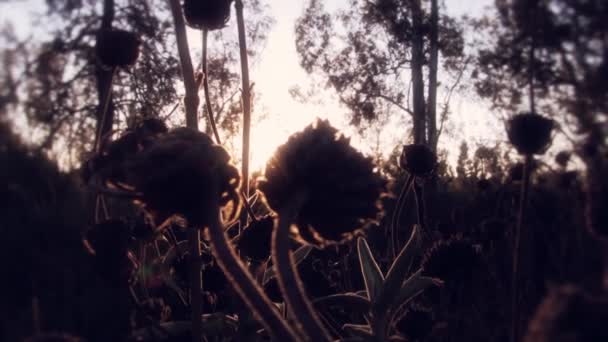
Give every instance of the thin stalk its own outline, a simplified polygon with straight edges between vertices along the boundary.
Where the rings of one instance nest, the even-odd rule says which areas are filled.
[[[194,129],[198,129],[198,123],[197,110],[199,102],[198,93],[198,88],[195,80],[193,67],[189,51],[184,19],[182,14],[181,5],[179,0],[170,0],[170,5],[175,27],[177,44],[180,61],[181,70],[185,88],[185,93],[184,101],[186,109],[186,126]]]
[[[208,30],[204,29],[202,31],[202,67],[203,75],[202,77],[204,94],[208,119],[215,138],[218,145],[221,145],[221,141],[215,121],[212,107],[210,97],[209,85],[208,80],[208,66],[207,59],[208,47],[207,49],[208,41]]]
[[[197,113],[199,101],[198,92],[198,86],[196,82],[188,45],[184,20],[179,0],[170,0],[170,5],[174,23],[180,63],[185,89],[185,95],[184,100],[186,112],[186,126],[192,129],[198,130],[198,117]],[[192,230],[188,236],[188,241],[191,253],[190,254],[191,259],[189,272],[190,278],[191,301],[192,339],[193,342],[200,342],[202,334],[202,323],[201,319],[202,307],[202,303],[200,271],[200,233],[198,228],[191,228]]]
[[[414,190],[416,199],[417,209],[418,223],[420,226],[422,231],[426,226],[426,214],[425,212],[426,210],[424,198],[424,189],[422,185],[414,185]]]
[[[250,140],[251,110],[251,104],[250,85],[248,61],[246,37],[243,9],[243,4],[242,0],[236,0],[235,5],[237,21],[240,52],[240,56],[242,77],[242,95],[243,117],[243,130],[242,153],[242,189],[246,198],[249,196],[249,162]],[[242,214],[241,221],[241,228],[246,225],[247,216]]]
[[[393,215],[391,221],[391,244],[392,255],[393,259],[395,259],[398,247],[398,235],[397,226],[400,220],[403,208],[404,208],[406,198],[412,186],[415,177],[413,174],[409,174],[405,184],[403,187],[393,210]]]
[[[295,201],[290,201],[279,213],[278,224],[275,225],[272,236],[272,259],[273,263],[277,269],[277,278],[281,292],[288,307],[292,310],[297,329],[303,336],[307,336],[313,341],[330,341],[332,340],[330,335],[323,325],[311,302],[307,297],[303,283],[297,271],[296,265],[290,248],[289,233],[291,225],[299,211],[304,196],[298,196]]]
[[[257,284],[251,274],[241,262],[226,236],[222,225],[219,220],[219,204],[218,207],[218,214],[213,216],[209,228],[209,236],[213,253],[219,265],[237,293],[245,303],[257,316],[273,340],[280,341],[298,341],[297,337],[288,325],[281,317],[279,313],[264,292]]]
[[[190,301],[191,309],[192,331],[193,331],[192,338],[193,341],[200,342],[202,334],[202,318],[203,308],[202,291],[201,293],[202,285],[201,271],[202,265],[200,245],[200,229],[193,227],[191,227],[188,233],[188,240],[190,256],[189,279],[190,277]]]
[[[526,204],[529,190],[532,156],[526,154],[525,159],[523,173],[523,180],[521,188],[521,194],[520,198],[518,218],[514,236],[513,257],[511,292],[512,292],[511,299],[512,299],[511,306],[512,311],[511,342],[517,342],[519,337],[519,295],[518,286],[519,268],[520,248],[522,229]]]
[[[94,147],[94,151],[97,153],[101,149],[103,130],[107,120],[108,110],[111,101],[112,93],[112,85],[115,72],[116,68],[112,68],[111,75],[110,73],[110,78],[103,102],[103,105],[101,115],[101,120],[99,124],[95,138]]]

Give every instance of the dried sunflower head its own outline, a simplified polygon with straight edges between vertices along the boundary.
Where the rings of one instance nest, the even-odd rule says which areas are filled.
[[[196,29],[216,30],[225,27],[230,18],[230,12],[232,0],[185,0],[183,6],[183,10],[187,25]]]
[[[400,160],[400,167],[415,176],[424,177],[430,175],[435,170],[437,163],[437,159],[435,154],[428,146],[421,144],[413,144],[409,145],[404,145]]]
[[[508,137],[511,143],[517,150],[521,154],[527,155],[544,153],[549,146],[551,141],[551,137],[554,126],[554,121],[544,117],[535,113],[524,113],[513,116],[507,123],[507,131]]]
[[[376,171],[373,162],[351,147],[348,139],[338,133],[336,129],[330,125],[328,121],[319,120],[315,123],[308,126],[302,131],[292,135],[284,145],[280,146],[266,166],[265,178],[259,182],[258,187],[264,194],[268,205],[275,211],[279,213],[298,196],[302,196],[303,201],[296,219],[300,237],[308,243],[321,246],[346,240],[378,218],[382,211],[380,199],[385,190],[385,181]]]
[[[214,144],[208,135],[189,128],[177,128],[164,133],[163,126],[153,123],[140,125],[138,129],[128,132],[122,137],[105,147],[102,154],[106,162],[92,172],[102,179],[105,185],[131,192],[153,220],[156,226],[160,225],[169,218],[175,215],[184,216],[192,226],[203,226],[209,223],[210,215],[216,214],[209,211],[218,196],[221,207],[230,205],[231,212],[229,219],[235,218],[240,208],[240,199],[238,195],[240,176],[237,169],[229,163],[230,157],[222,147]]]
[[[86,184],[95,176],[104,184],[109,180],[114,183],[126,182],[126,162],[147,146],[157,139],[160,135],[168,132],[168,128],[162,120],[153,118],[149,118],[144,120],[134,127],[128,130],[116,140],[109,143],[104,142],[99,152],[86,161],[81,168],[81,175]]]
[[[98,58],[102,65],[108,68],[127,67],[134,64],[139,56],[139,53],[141,42],[138,36],[134,33],[129,31],[118,29],[111,29],[109,30],[102,30],[97,37],[96,48],[96,53]]]
[[[230,163],[230,155],[220,146],[214,144],[208,135],[188,128],[177,128],[161,136],[129,160],[127,167],[128,185],[132,187],[146,211],[151,214],[157,224],[174,215],[180,215],[187,219],[190,224],[195,226],[208,225],[210,216],[218,213],[209,212],[215,196],[219,197],[220,206],[225,206],[231,203],[233,208],[230,218],[234,218],[238,214],[240,201],[238,191],[240,176],[237,169]]]
[[[570,285],[566,285],[552,290],[538,308],[536,313],[530,322],[525,340],[527,342],[565,342],[608,341],[608,331],[605,327],[608,317],[608,301],[604,298],[596,298],[586,293],[580,288]]]

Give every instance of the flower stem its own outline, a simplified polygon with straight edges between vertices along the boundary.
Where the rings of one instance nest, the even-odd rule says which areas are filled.
[[[512,313],[511,332],[511,342],[517,342],[519,338],[519,296],[518,289],[519,265],[521,234],[525,209],[529,188],[531,170],[532,156],[526,154],[523,171],[523,177],[519,207],[518,219],[515,229],[513,251],[512,279],[511,290],[511,309]]]
[[[223,271],[238,294],[245,303],[254,313],[261,322],[272,339],[278,341],[298,341],[297,337],[285,321],[281,317],[279,313],[263,291],[257,284],[252,276],[239,259],[229,242],[225,234],[219,219],[219,204],[216,204],[218,208],[212,212],[217,212],[218,214],[213,216],[209,225],[209,236],[213,253],[220,267]]]
[[[413,174],[409,174],[405,184],[403,187],[393,210],[393,215],[391,221],[391,228],[392,256],[394,260],[397,254],[398,244],[398,236],[397,227],[399,223],[403,209],[404,209],[405,203],[406,198],[412,186],[415,177]]]
[[[213,110],[211,103],[209,87],[208,78],[208,65],[207,60],[208,46],[208,31],[205,29],[203,29],[202,34],[202,68],[203,74],[202,78],[203,82],[203,87],[206,106],[207,113],[210,125],[218,145],[222,144],[215,121]]]
[[[293,316],[296,322],[297,329],[303,336],[307,336],[313,341],[331,341],[331,337],[321,322],[305,292],[304,286],[298,273],[296,267],[290,247],[289,234],[290,227],[298,212],[303,199],[300,195],[300,198],[290,202],[286,207],[279,211],[278,223],[273,231],[272,238],[272,261],[276,268],[278,281],[280,289],[286,304],[292,310]]]
[[[189,270],[190,290],[191,319],[192,323],[192,342],[200,342],[202,334],[202,287],[201,270],[202,266],[200,244],[200,229],[191,227],[189,231],[188,240],[190,256]]]
[[[243,9],[243,4],[242,0],[236,0],[235,3],[240,51],[242,86],[243,125],[242,158],[242,189],[247,199],[249,195],[249,162],[250,140],[251,110],[251,105],[250,84],[248,62],[247,48]],[[244,227],[246,223],[247,215],[242,215],[241,227]]]

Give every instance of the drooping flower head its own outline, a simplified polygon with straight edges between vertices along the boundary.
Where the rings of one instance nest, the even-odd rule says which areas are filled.
[[[155,141],[159,136],[168,132],[168,128],[163,121],[155,118],[148,118],[131,128],[127,130],[117,139],[109,143],[103,138],[100,151],[88,159],[83,165],[81,169],[81,175],[86,184],[94,178],[101,184],[105,184],[109,181],[112,183],[126,182],[126,167],[127,161],[133,158],[138,153]]]
[[[177,128],[163,135],[131,160],[128,166],[129,182],[137,193],[141,194],[141,201],[145,209],[160,222],[169,217],[177,214],[186,218],[191,225],[206,225],[210,215],[216,214],[207,211],[215,195],[219,197],[221,207],[231,203],[233,211],[229,217],[233,218],[237,215],[240,202],[238,191],[240,176],[237,169],[229,163],[230,157],[223,147],[214,144],[208,135],[188,128]],[[211,192],[214,188],[217,193]]]
[[[535,113],[523,113],[514,116],[507,123],[507,131],[508,137],[511,143],[517,150],[521,154],[525,155],[540,154],[544,153],[549,146],[551,141],[551,137],[554,126],[554,121],[544,117]]]
[[[184,15],[187,25],[196,29],[216,30],[225,27],[230,18],[230,11],[232,0],[185,0],[183,6]]]
[[[565,285],[551,291],[539,306],[535,315],[530,322],[524,342],[565,342],[608,341],[608,331],[605,326],[608,319],[608,301],[604,298],[596,298],[586,293],[581,289],[571,285]]]
[[[189,128],[177,128],[165,133],[154,134],[154,140],[145,140],[145,144],[137,144],[135,149],[122,158],[110,163],[103,171],[108,170],[103,178],[106,184],[132,193],[157,225],[175,215],[184,216],[192,226],[208,225],[210,216],[217,214],[209,211],[215,199],[219,198],[220,206],[227,206],[230,202],[232,211],[228,218],[234,218],[239,210],[240,200],[238,194],[240,176],[237,169],[229,163],[230,157],[222,147],[213,143],[210,137],[205,134]],[[115,143],[119,143],[122,139],[117,139]]]
[[[278,213],[296,197],[303,194],[304,200],[296,219],[300,237],[309,243],[320,246],[345,240],[378,218],[382,211],[379,200],[385,190],[385,181],[377,172],[372,161],[350,146],[350,140],[342,135],[327,121],[319,120],[302,131],[292,135],[284,145],[280,146],[266,166],[265,178],[259,182],[259,188],[264,194],[268,205]]]
[[[428,146],[421,144],[404,145],[400,159],[400,167],[412,175],[420,177],[424,177],[430,175],[435,170],[437,163],[437,159],[435,154]]]
[[[98,35],[96,45],[96,53],[98,58],[102,65],[108,68],[126,67],[134,65],[139,55],[139,53],[141,42],[138,36],[134,33],[129,31],[118,29],[112,29],[108,30],[102,30]]]

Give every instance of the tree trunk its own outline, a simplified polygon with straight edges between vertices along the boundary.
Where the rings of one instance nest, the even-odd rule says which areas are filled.
[[[424,55],[423,48],[423,43],[422,12],[420,0],[411,0],[413,33],[412,48],[411,73],[413,89],[413,104],[414,118],[413,122],[414,136],[414,143],[419,144],[426,144],[426,118],[423,70]]]
[[[98,97],[98,104],[96,112],[97,130],[98,137],[101,139],[107,135],[112,129],[114,118],[114,106],[111,91],[112,93],[111,85],[114,71],[105,69],[97,61],[95,72]],[[111,29],[114,18],[114,0],[104,0],[103,7],[103,12],[101,25],[98,34],[102,31]],[[106,102],[107,96],[111,96],[108,100],[107,109],[105,104]],[[105,110],[105,121],[104,118],[104,108]],[[101,144],[102,140],[96,143]]]
[[[438,142],[438,137],[436,113],[437,103],[437,87],[438,57],[438,33],[439,17],[438,0],[431,0],[430,27],[430,50],[429,73],[428,95],[427,108],[428,130],[428,139],[429,147],[434,151],[436,151]]]

